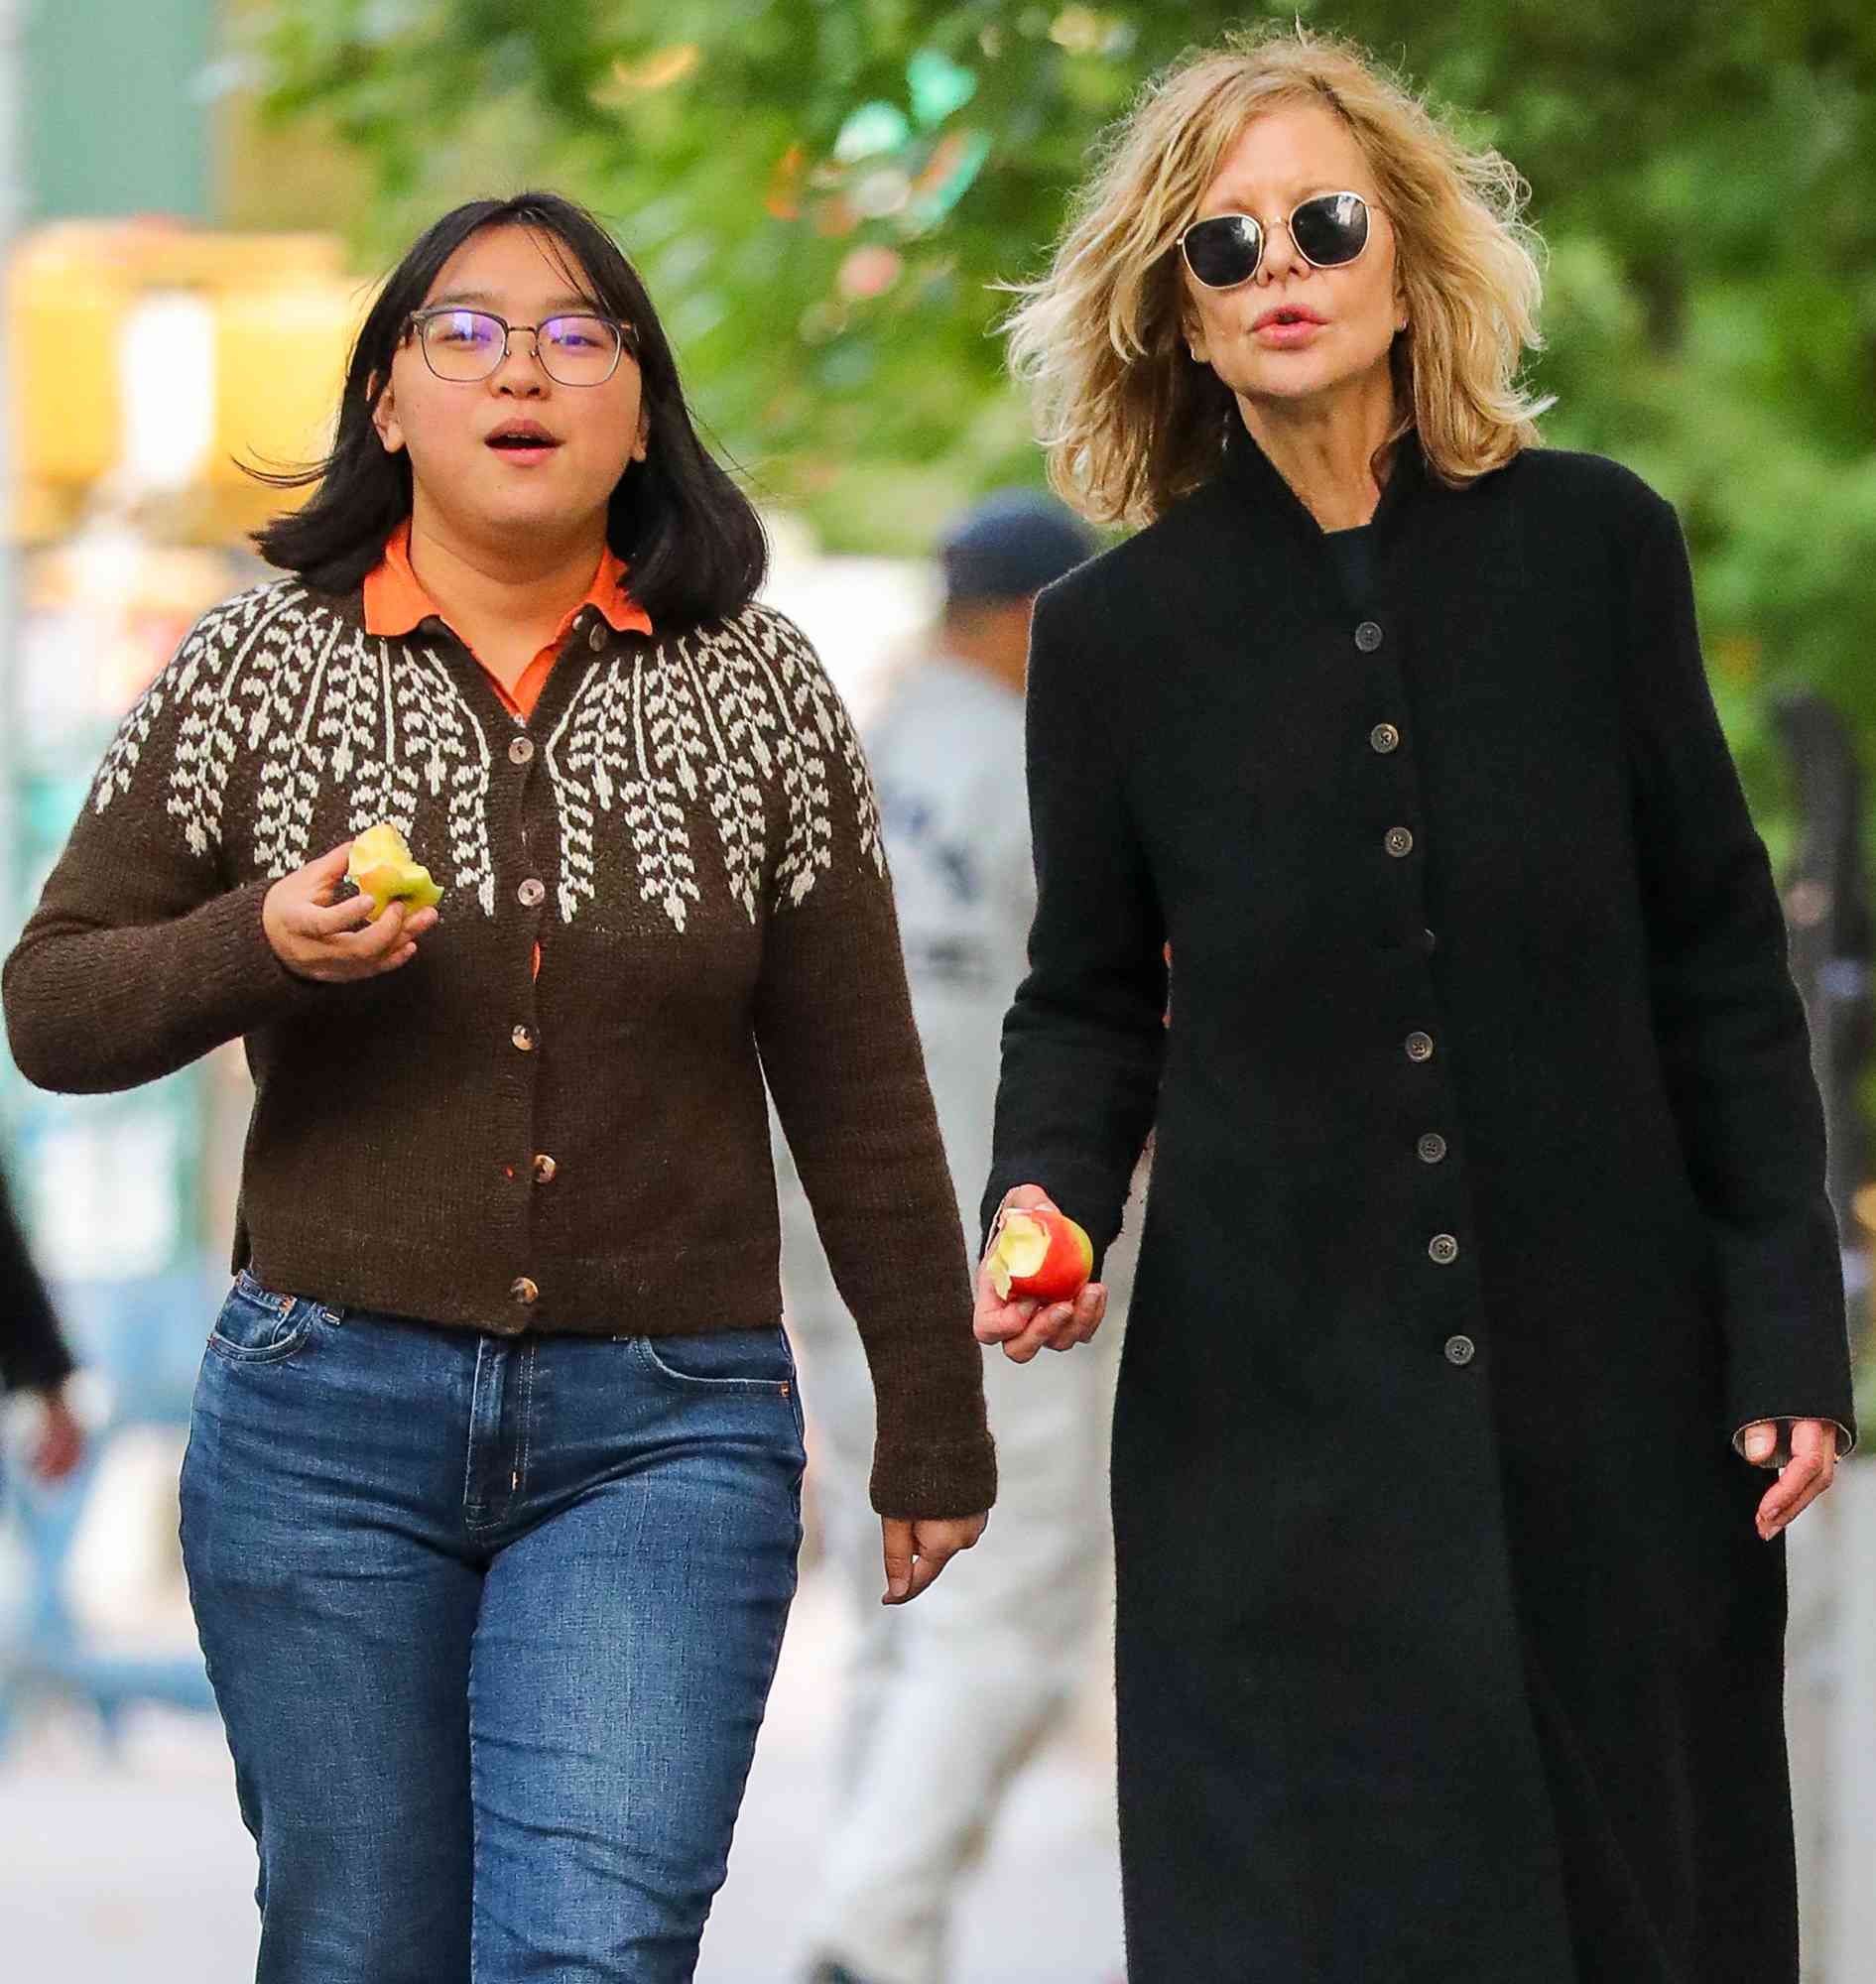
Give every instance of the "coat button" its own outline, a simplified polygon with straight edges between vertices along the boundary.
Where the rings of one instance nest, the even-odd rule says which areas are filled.
[[[602,620],[595,619],[590,628],[588,635],[588,646],[595,654],[604,648],[606,641],[606,629]]]
[[[545,1153],[536,1155],[533,1161],[533,1173],[536,1181],[540,1183],[552,1182],[557,1174],[558,1168],[555,1158]]]
[[[1418,1154],[1423,1164],[1434,1165],[1442,1162],[1447,1154],[1447,1143],[1441,1134],[1430,1132],[1422,1135],[1418,1141]]]
[[[516,1050],[523,1053],[533,1053],[536,1044],[533,1032],[527,1025],[517,1025],[513,1030],[511,1036],[512,1043]]]
[[[524,737],[515,737],[508,746],[508,755],[510,762],[518,766],[528,764],[535,755],[535,745],[531,738]]]
[[[1426,953],[1430,954],[1437,948],[1437,939],[1434,930],[1429,928],[1424,928],[1421,933],[1422,947]]]
[[[1444,1355],[1448,1362],[1456,1367],[1463,1367],[1472,1362],[1476,1354],[1476,1345],[1470,1337],[1463,1334],[1455,1334],[1447,1339],[1444,1345]]]
[[[1388,855],[1397,858],[1404,857],[1413,850],[1415,843],[1414,835],[1410,829],[1398,826],[1388,830],[1384,842]]]
[[[1458,1258],[1459,1246],[1455,1237],[1445,1232],[1434,1235],[1428,1246],[1429,1257],[1438,1265],[1449,1265]]]
[[[1356,628],[1354,638],[1357,649],[1364,654],[1371,654],[1381,647],[1383,640],[1382,628],[1374,621],[1364,621]]]
[[[539,879],[531,877],[522,882],[517,889],[517,899],[523,907],[531,909],[538,906],[545,900],[546,892],[545,884]]]
[[[1374,726],[1370,733],[1369,740],[1373,751],[1385,755],[1397,750],[1401,740],[1401,734],[1397,727],[1390,723],[1383,722]]]
[[[1424,1062],[1432,1058],[1435,1049],[1432,1037],[1423,1031],[1415,1031],[1405,1038],[1404,1048],[1409,1058],[1416,1062]]]
[[[540,1292],[537,1284],[531,1279],[524,1276],[516,1279],[512,1284],[509,1292],[512,1301],[520,1306],[532,1306],[538,1300]]]

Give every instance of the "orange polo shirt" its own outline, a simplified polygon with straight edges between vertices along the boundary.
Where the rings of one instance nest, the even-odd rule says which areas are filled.
[[[617,633],[632,630],[653,634],[653,624],[626,588],[627,567],[607,544],[586,597],[563,617],[551,639],[536,653],[512,689],[482,663],[494,688],[510,711],[525,723],[529,719],[577,615],[590,605],[598,610]],[[373,636],[402,639],[425,619],[434,616],[448,624],[419,579],[410,558],[411,522],[407,517],[386,543],[383,558],[364,580],[363,608],[366,631]],[[538,979],[542,962],[541,944],[535,943],[532,960],[533,975]]]
[[[597,609],[617,633],[633,629],[650,635],[655,630],[648,616],[628,592],[626,565],[607,544],[586,597],[565,615],[550,640],[539,650],[511,689],[482,664],[504,704],[524,722],[530,717],[576,616],[589,606]],[[416,574],[410,556],[411,523],[407,517],[387,541],[382,561],[366,576],[362,598],[367,633],[388,638],[406,637],[428,616],[445,620]]]

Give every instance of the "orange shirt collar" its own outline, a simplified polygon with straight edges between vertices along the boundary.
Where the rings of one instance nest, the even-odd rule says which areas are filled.
[[[366,631],[375,637],[398,638],[410,634],[426,617],[443,617],[415,572],[410,556],[411,522],[406,518],[386,543],[382,560],[365,578],[363,603]],[[627,589],[627,566],[607,544],[587,595],[565,619],[556,637],[556,644],[564,637],[575,615],[589,606],[597,609],[617,633],[633,630],[652,635],[654,625]]]

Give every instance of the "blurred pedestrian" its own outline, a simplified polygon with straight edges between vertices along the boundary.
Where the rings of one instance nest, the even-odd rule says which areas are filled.
[[[1541,448],[1519,362],[1534,341],[1540,278],[1512,168],[1458,138],[1359,53],[1298,28],[1264,32],[1185,62],[1147,92],[1086,187],[1052,269],[1018,307],[1013,356],[1039,388],[1059,484],[1092,517],[1150,526],[1043,594],[1032,644],[1028,747],[1040,892],[1030,970],[1009,1016],[985,1216],[1047,1194],[1105,1241],[1150,1122],[1156,1170],[1118,1389],[1114,1448],[1122,1850],[1131,1975],[1185,1983],[1791,1984],[1798,1974],[1793,1839],[1781,1698],[1786,1527],[1828,1483],[1852,1414],[1838,1247],[1824,1193],[1820,1114],[1776,893],[1705,685],[1683,540],[1669,504],[1612,461]],[[1087,1335],[1100,1309],[1002,1304],[982,1279],[978,1331],[1017,1358]],[[1179,995],[1163,1034],[1168,937]]]
[[[532,1977],[654,1984],[688,1978],[725,1859],[796,1582],[803,1422],[781,1305],[764,1073],[870,1354],[880,1417],[872,1479],[890,1600],[915,1598],[981,1530],[994,1485],[962,1232],[916,1040],[870,778],[840,700],[800,631],[754,599],[767,555],[755,512],[694,435],[669,343],[637,274],[592,217],[554,194],[458,206],[414,244],[372,304],[348,367],[332,452],[306,507],[258,535],[288,573],[208,613],[124,724],[6,973],[6,1013],[21,1069],[52,1088],[128,1087],[243,1035],[256,1078],[232,1289],[208,1338],[182,1480],[185,1564],[259,1864],[263,1984],[412,1984]],[[340,894],[353,835],[391,821],[440,873],[440,909]],[[381,883],[422,886],[391,849]]]
[[[15,1214],[4,1174],[0,1174],[0,1392],[32,1395],[39,1408],[29,1460],[36,1477],[51,1485],[74,1472],[83,1456],[85,1436],[66,1396],[75,1364],[64,1340],[49,1295]]]
[[[784,1295],[811,1385],[829,1556],[861,1610],[860,1638],[844,1685],[835,1817],[824,1841],[821,1889],[805,1911],[816,1984],[935,1984],[942,1975],[952,1907],[1016,1775],[1085,1685],[1110,1553],[1104,1506],[1110,1374],[1106,1359],[1077,1358],[1047,1388],[999,1357],[984,1373],[1003,1497],[992,1544],[912,1615],[872,1606],[864,1528],[855,1524],[873,1432],[872,1397],[861,1349],[806,1219],[785,1216]],[[1023,684],[1034,594],[1093,553],[1093,537],[1054,498],[1008,490],[981,503],[953,527],[940,548],[945,599],[934,654],[906,669],[868,732],[917,1021],[951,1173],[972,1200],[989,1164],[999,1029],[1023,969],[1035,900],[1023,764]]]

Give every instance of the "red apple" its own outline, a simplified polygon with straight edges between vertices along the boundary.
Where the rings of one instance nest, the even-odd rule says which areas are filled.
[[[1051,1207],[1009,1208],[1002,1215],[988,1255],[993,1284],[1001,1301],[1034,1299],[1047,1302],[1072,1300],[1088,1282],[1094,1259],[1088,1233],[1064,1214]]]

